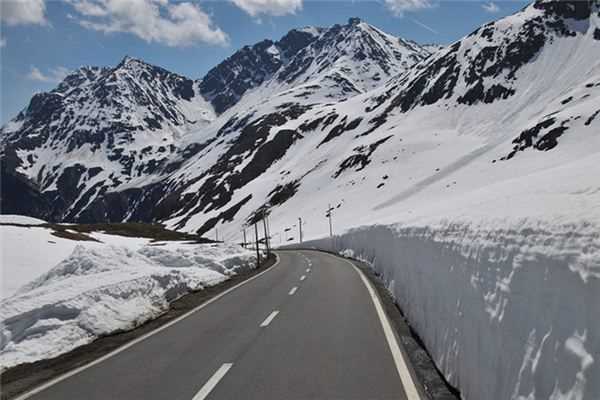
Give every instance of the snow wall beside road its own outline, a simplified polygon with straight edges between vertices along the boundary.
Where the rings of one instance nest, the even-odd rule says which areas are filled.
[[[442,223],[417,227],[394,225],[380,225],[356,228],[336,237],[333,244],[330,238],[305,242],[304,246],[336,251],[368,262],[381,277],[449,382],[460,390],[463,398],[476,400],[537,399],[571,399],[600,400],[600,240],[598,227],[590,224],[551,226],[524,220],[517,224],[495,223]]]

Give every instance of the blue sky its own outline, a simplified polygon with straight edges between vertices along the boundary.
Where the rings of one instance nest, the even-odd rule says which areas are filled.
[[[349,17],[356,16],[386,32],[422,43],[448,44],[469,33],[481,24],[512,13],[527,5],[526,1],[497,1],[493,2],[432,0],[324,1],[298,0],[232,0],[210,1],[206,0],[177,2],[172,0],[0,0],[2,19],[0,41],[1,92],[0,123],[5,123],[27,104],[35,92],[52,90],[66,72],[82,65],[114,66],[127,54],[192,78],[200,78],[211,68],[244,45],[251,44],[266,38],[277,39],[293,28],[307,25],[326,26],[345,23]]]

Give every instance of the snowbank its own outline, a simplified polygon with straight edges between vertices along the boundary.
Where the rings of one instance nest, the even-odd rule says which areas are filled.
[[[600,399],[600,277],[600,226],[591,223],[569,224],[561,226],[528,220],[512,221],[490,219],[479,223],[451,221],[410,226],[390,224],[353,229],[335,239],[335,250],[367,261],[378,272],[424,342],[438,366],[452,384],[459,388],[464,399],[570,399],[593,400]],[[331,250],[332,241],[325,238],[304,244]]]
[[[70,255],[77,245],[93,248],[101,248],[109,244],[113,244],[135,249],[139,248],[149,243],[151,239],[118,236],[94,232],[89,235],[100,242],[86,241],[79,241],[58,237],[52,234],[53,229],[42,227],[29,227],[9,225],[0,225],[0,299],[6,298],[14,294],[19,288],[48,271]],[[35,221],[45,222],[33,218],[21,216],[4,216],[0,216],[0,223],[8,223],[28,225],[33,225]]]
[[[0,318],[2,322],[0,340],[0,364],[4,369],[19,364],[57,356],[92,341],[99,336],[133,328],[165,312],[170,302],[189,292],[222,282],[241,268],[254,267],[254,253],[232,245],[204,245],[170,242],[143,246],[137,249],[110,245],[95,246],[77,245],[70,256],[45,273],[18,290],[15,294],[0,301]]]
[[[46,223],[46,221],[39,219],[27,216],[20,215],[4,214],[0,214],[0,223],[5,224],[10,224],[33,225],[38,225]]]

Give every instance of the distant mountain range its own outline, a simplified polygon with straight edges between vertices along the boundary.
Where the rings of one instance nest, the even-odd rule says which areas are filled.
[[[495,182],[574,159],[597,149],[586,147],[587,137],[598,132],[600,117],[600,13],[597,1],[543,1],[537,1],[514,15],[487,24],[445,48],[425,46],[390,35],[356,18],[328,28],[307,27],[290,31],[278,41],[267,40],[244,47],[196,81],[126,56],[115,68],[83,67],[69,75],[52,92],[36,94],[25,109],[2,128],[2,213],[24,214],[53,221],[103,222],[108,221],[159,221],[175,228],[207,234],[217,226],[225,238],[238,239],[241,227],[253,222],[258,211],[271,214],[276,229],[284,229],[299,215],[322,218],[322,209],[331,202],[341,214],[375,217],[382,209],[425,198],[437,200],[470,191],[490,182],[478,181],[455,190],[457,172],[472,167]],[[534,154],[551,150],[546,157]]]

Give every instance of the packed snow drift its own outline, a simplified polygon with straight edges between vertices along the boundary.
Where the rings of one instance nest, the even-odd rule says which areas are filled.
[[[438,224],[402,224],[373,226],[354,229],[335,238],[333,249],[345,255],[365,260],[378,272],[415,330],[422,339],[437,365],[450,383],[460,389],[464,399],[600,399],[600,318],[600,250],[599,225],[588,224],[556,226],[524,220],[509,227],[497,221],[473,223],[456,220],[440,220]],[[310,242],[304,245],[330,250],[333,242],[329,238]]]
[[[150,239],[110,235],[99,232],[92,232],[89,237],[98,241],[83,241],[73,240],[53,235],[53,229],[42,225],[47,223],[43,220],[19,215],[0,215],[0,259],[2,267],[0,271],[0,300],[13,295],[18,289],[46,272],[70,255],[77,246],[105,248],[107,244],[116,244],[133,248],[137,248],[150,243]]]
[[[106,242],[81,242],[51,237],[56,243],[41,247],[43,257],[30,256],[27,246],[41,244],[34,241],[47,234],[46,229],[36,228],[0,226],[3,246],[2,271],[4,277],[9,277],[9,295],[0,301],[1,334],[0,339],[0,365],[5,369],[20,364],[55,357],[104,335],[133,328],[165,312],[171,302],[186,294],[224,281],[244,268],[254,268],[254,254],[236,245],[218,244],[200,244],[181,242],[151,242],[144,240],[96,234]],[[18,282],[30,279],[37,265],[30,265],[28,270],[21,269],[30,262],[40,262],[36,277],[16,290],[12,289]],[[18,229],[25,230],[24,241],[14,239]],[[21,243],[19,254],[5,245]],[[52,266],[48,263],[64,256],[63,260]]]

